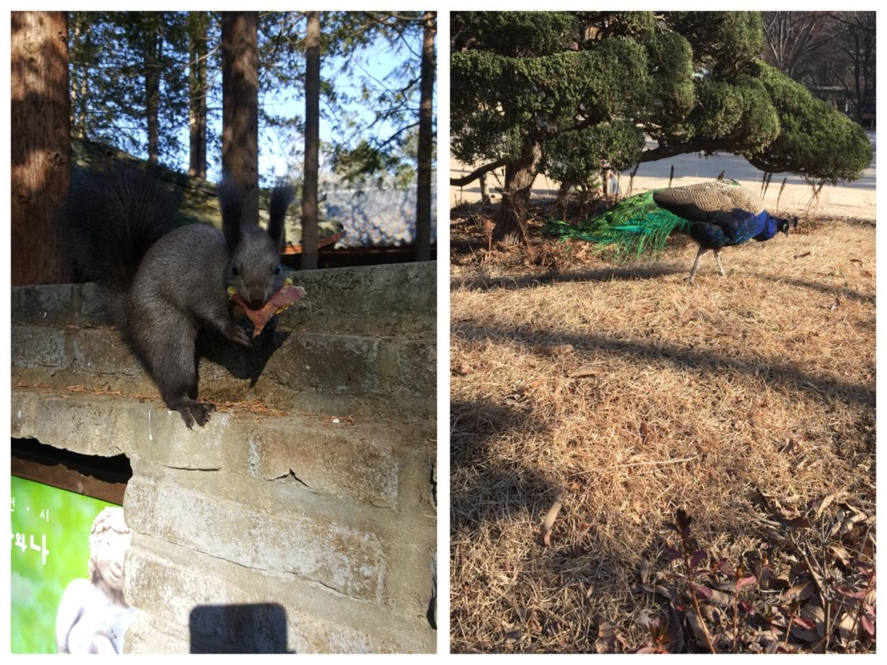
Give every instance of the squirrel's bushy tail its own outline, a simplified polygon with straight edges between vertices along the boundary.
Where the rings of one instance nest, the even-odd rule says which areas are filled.
[[[151,246],[164,235],[178,227],[176,208],[169,194],[150,176],[136,169],[122,165],[114,165],[101,172],[72,168],[71,186],[63,209],[62,222],[78,280],[98,282],[105,290],[107,307],[114,322],[120,324],[124,319],[124,302],[140,263]]]
[[[120,165],[116,165],[101,172],[94,172],[83,169],[72,170],[71,186],[62,217],[76,270],[82,279],[99,282],[110,293],[125,293],[129,289],[141,261],[150,247],[161,237],[179,226],[176,215],[176,208],[169,194],[150,176],[136,169]]]

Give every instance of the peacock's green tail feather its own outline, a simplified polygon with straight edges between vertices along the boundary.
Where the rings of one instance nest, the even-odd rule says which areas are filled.
[[[542,231],[545,235],[567,239],[576,239],[614,247],[616,260],[624,261],[638,258],[646,252],[653,254],[662,251],[670,234],[689,230],[690,223],[674,214],[659,207],[653,200],[653,190],[623,200],[599,216],[574,225],[563,221],[553,221],[546,224]]]

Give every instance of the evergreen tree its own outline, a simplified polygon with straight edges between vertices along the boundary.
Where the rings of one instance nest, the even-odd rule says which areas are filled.
[[[526,218],[531,186],[537,175],[544,172],[568,184],[578,184],[599,173],[687,153],[720,151],[740,155],[767,172],[789,171],[830,183],[858,178],[873,156],[863,129],[812,96],[808,91],[759,59],[765,45],[760,15],[754,12],[669,12],[655,17],[652,12],[462,12],[453,14],[451,118],[453,152],[461,162],[483,164],[467,177],[451,179],[453,185],[464,185],[494,169],[505,165],[505,182],[494,235],[508,244],[519,239],[519,224]],[[645,134],[656,142],[656,147],[645,149]]]

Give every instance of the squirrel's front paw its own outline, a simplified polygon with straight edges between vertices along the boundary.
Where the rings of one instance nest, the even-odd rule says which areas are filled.
[[[228,325],[226,331],[226,335],[228,339],[245,347],[252,348],[252,340],[246,331],[237,323],[231,321]]]

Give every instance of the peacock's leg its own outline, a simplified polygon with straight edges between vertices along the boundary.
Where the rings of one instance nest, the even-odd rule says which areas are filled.
[[[694,279],[696,273],[698,269],[699,262],[702,255],[708,251],[708,249],[702,246],[700,246],[697,254],[690,274],[689,283],[695,286]]]
[[[724,269],[721,263],[720,255],[721,251],[720,249],[714,251],[715,256],[716,260],[721,276],[725,276],[726,274]]]

